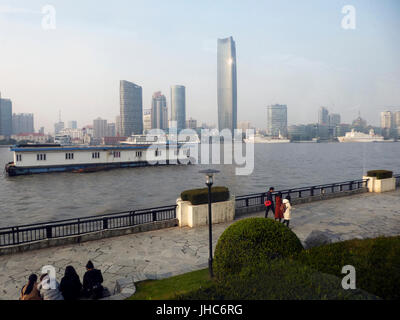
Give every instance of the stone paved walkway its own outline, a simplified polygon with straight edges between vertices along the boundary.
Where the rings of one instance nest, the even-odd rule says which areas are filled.
[[[50,248],[6,256],[0,256],[0,299],[18,299],[20,288],[32,272],[39,274],[42,266],[47,265],[52,265],[56,267],[58,281],[62,278],[64,270],[67,265],[73,265],[82,279],[87,260],[92,260],[96,267],[102,270],[105,281],[104,285],[112,291],[116,280],[121,278],[132,277],[136,281],[147,279],[162,278],[206,267],[208,262],[208,226],[192,229],[179,227],[88,242],[74,245]],[[369,193],[347,197],[304,204],[294,206],[292,213],[291,228],[303,242],[314,229],[333,235],[335,241],[357,238],[375,237],[381,235],[400,235],[400,190],[382,194],[373,194]],[[219,237],[231,223],[213,225],[213,235],[214,247]],[[242,217],[263,216],[263,212]]]

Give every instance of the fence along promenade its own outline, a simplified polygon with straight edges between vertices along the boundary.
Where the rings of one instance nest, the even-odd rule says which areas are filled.
[[[93,216],[32,224],[0,228],[0,248],[36,242],[43,240],[62,238],[72,236],[78,236],[100,231],[126,228],[143,225],[156,222],[167,221],[176,219],[176,205],[157,207],[148,209],[136,210]],[[342,193],[343,192],[364,189],[366,188],[368,180],[361,179],[336,183],[319,185],[275,191],[273,194],[281,193],[283,197],[290,196],[292,200]],[[256,209],[263,205],[266,197],[266,192],[236,197],[236,210],[247,209]],[[396,179],[396,185],[400,184],[400,175],[393,175]]]

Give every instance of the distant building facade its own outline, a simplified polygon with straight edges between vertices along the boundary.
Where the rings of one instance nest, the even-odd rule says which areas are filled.
[[[232,37],[222,39],[218,39],[217,46],[217,85],[218,107],[218,130],[228,129],[231,130],[232,134],[237,127],[237,76],[236,53],[236,47],[235,42]]]
[[[324,107],[320,107],[318,114],[318,124],[321,125],[329,125],[329,111]]]
[[[99,139],[100,139],[108,135],[108,130],[107,132],[108,127],[107,124],[107,120],[103,119],[101,119],[100,117],[94,120],[93,121],[93,128],[94,138]]]
[[[64,122],[60,121],[56,123],[55,122],[54,127],[55,135],[59,134],[65,127],[64,124]]]
[[[130,82],[121,79],[120,84],[120,122],[121,130],[120,135],[126,137],[143,133],[143,117],[142,94],[142,87]]]
[[[173,127],[176,123],[176,128],[178,132],[186,127],[186,96],[185,87],[181,85],[175,85],[171,87],[171,92],[170,90],[171,100],[171,121]]]
[[[287,136],[287,105],[282,105],[276,104],[274,105],[267,106],[267,129],[266,131],[267,135],[277,137],[281,134],[283,136]]]
[[[75,120],[70,120],[72,121],[68,121],[68,128],[73,129],[77,129],[77,121]]]
[[[144,109],[143,122],[143,127],[144,133],[146,133],[150,130],[152,129],[152,116],[151,118],[152,110],[150,109],[146,109],[145,111]]]
[[[168,111],[166,102],[166,98],[160,91],[153,93],[152,100],[152,107],[151,111],[152,125],[152,129],[163,129],[163,130],[168,128]]]
[[[1,98],[1,93],[0,96],[0,136],[9,137],[12,135],[12,103],[10,99],[5,99]]]
[[[38,143],[45,143],[49,141],[51,136],[39,133],[19,133],[21,134],[16,134],[11,136],[11,139],[15,140],[18,142],[24,141]]]
[[[190,129],[194,129],[193,130],[197,128],[197,120],[191,118],[187,120],[186,123],[186,128]]]
[[[27,133],[31,133],[35,132],[34,127],[34,115],[31,113],[25,113],[15,114],[14,112],[13,116],[12,121],[13,134]]]

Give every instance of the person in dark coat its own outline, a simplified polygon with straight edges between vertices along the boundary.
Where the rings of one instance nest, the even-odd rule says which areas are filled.
[[[283,217],[283,212],[284,212],[283,208],[282,199],[282,193],[279,192],[276,196],[275,199],[275,206],[276,204],[275,213],[275,221],[279,220],[280,223]]]
[[[93,262],[89,261],[87,262],[86,268],[87,270],[83,278],[83,290],[84,296],[88,298],[90,297],[93,299],[97,299],[102,298],[103,294],[103,288],[102,284],[103,282],[103,278],[100,270],[94,268]]]
[[[274,187],[270,187],[268,193],[267,191],[266,199],[271,202],[271,205],[270,205],[266,207],[265,218],[269,217],[268,216],[269,211],[271,210],[273,215],[275,212],[275,208],[273,199],[273,195]]]
[[[61,281],[60,286],[60,290],[64,298],[64,300],[77,300],[79,299],[81,295],[82,285],[78,275],[73,267],[74,266],[67,266],[65,270],[64,276]]]

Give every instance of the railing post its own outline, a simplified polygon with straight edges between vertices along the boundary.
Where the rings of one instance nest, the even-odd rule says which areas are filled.
[[[153,211],[152,214],[153,222],[156,222],[157,220],[157,212]]]
[[[135,212],[130,212],[130,219],[129,217],[130,221],[130,226],[133,226],[134,224],[134,215],[133,217],[134,213]]]
[[[16,229],[17,242],[19,245],[19,229],[17,226]]]
[[[353,190],[353,182],[350,182],[349,185],[349,190]]]
[[[287,197],[288,196],[290,200],[291,197],[291,192],[293,191],[289,190],[288,189]]]
[[[80,220],[78,217],[78,235],[80,235]]]
[[[248,200],[250,199],[246,198],[245,200],[246,206],[247,208],[249,205],[249,201]]]
[[[340,188],[339,189],[341,193],[343,190],[343,186],[344,185],[340,184]]]
[[[52,227],[50,226],[46,226],[46,236],[48,239],[52,238]]]
[[[17,244],[15,242],[15,230],[14,232],[15,228],[13,226],[12,229],[12,234],[13,244]]]
[[[334,193],[335,191],[334,192],[335,184],[332,184],[331,188],[331,192]]]
[[[310,196],[314,196],[314,187],[311,187],[310,190]]]
[[[108,229],[108,218],[103,218],[103,230],[106,229]]]
[[[298,196],[300,198],[302,198],[302,191],[299,191]]]

